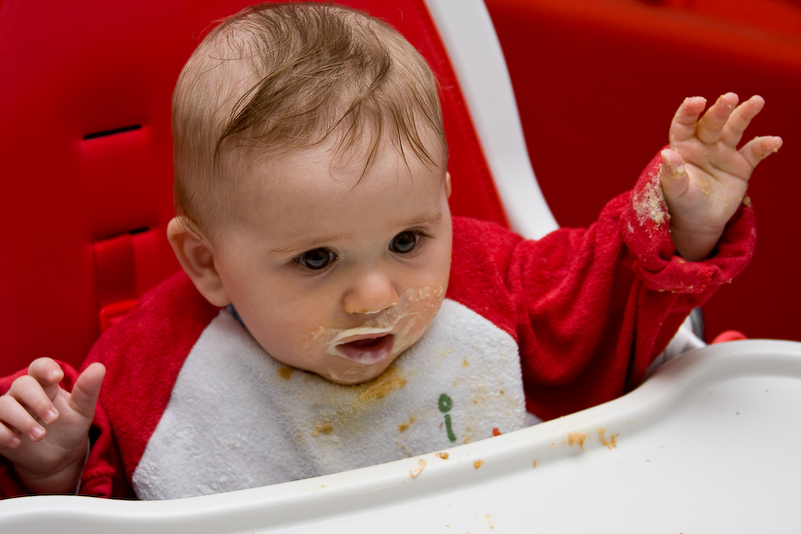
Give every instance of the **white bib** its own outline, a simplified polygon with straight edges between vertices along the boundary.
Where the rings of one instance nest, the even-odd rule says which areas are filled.
[[[292,369],[269,357],[226,308],[209,324],[186,359],[175,384],[172,396],[132,478],[139,499],[177,498],[256,487],[374,465],[491,437],[494,429],[506,433],[526,426],[526,414],[517,344],[511,336],[463,305],[446,299],[427,333],[376,380],[356,386],[341,386],[308,372]]]

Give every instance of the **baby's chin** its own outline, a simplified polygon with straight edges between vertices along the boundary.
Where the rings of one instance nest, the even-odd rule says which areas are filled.
[[[391,357],[377,364],[368,366],[355,364],[344,369],[329,369],[324,373],[318,373],[324,378],[332,382],[342,385],[357,385],[365,383],[378,378],[394,361],[397,357]]]

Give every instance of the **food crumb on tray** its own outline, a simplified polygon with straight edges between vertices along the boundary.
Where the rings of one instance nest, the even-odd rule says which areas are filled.
[[[611,450],[617,447],[617,438],[619,434],[615,433],[611,434],[610,439],[607,440],[605,436],[606,430],[600,426],[597,430],[598,438],[599,442],[604,446]]]
[[[419,458],[418,464],[416,468],[411,470],[410,473],[410,477],[412,478],[416,478],[422,473],[425,468],[427,464],[426,460],[421,458],[420,460]]]
[[[581,450],[584,450],[584,445],[586,438],[586,434],[579,432],[573,432],[568,434],[568,446],[572,447],[577,444]]]

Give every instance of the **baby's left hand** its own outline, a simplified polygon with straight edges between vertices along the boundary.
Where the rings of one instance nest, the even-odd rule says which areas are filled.
[[[782,144],[781,138],[773,136],[756,137],[738,150],[737,146],[750,122],[763,108],[764,100],[757,95],[738,106],[738,96],[732,92],[724,95],[698,119],[707,102],[703,97],[688,98],[681,105],[672,122],[669,134],[670,148],[662,151],[663,162],[660,179],[671,219],[671,234],[678,253],[688,261],[700,261],[706,259],[715,247],[726,225],[743,200],[751,173],[761,160],[778,150]]]

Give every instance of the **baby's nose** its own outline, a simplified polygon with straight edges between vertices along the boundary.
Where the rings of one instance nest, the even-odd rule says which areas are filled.
[[[345,294],[344,301],[345,311],[349,314],[375,314],[398,304],[399,297],[392,281],[387,275],[381,272],[370,272],[358,278]]]

